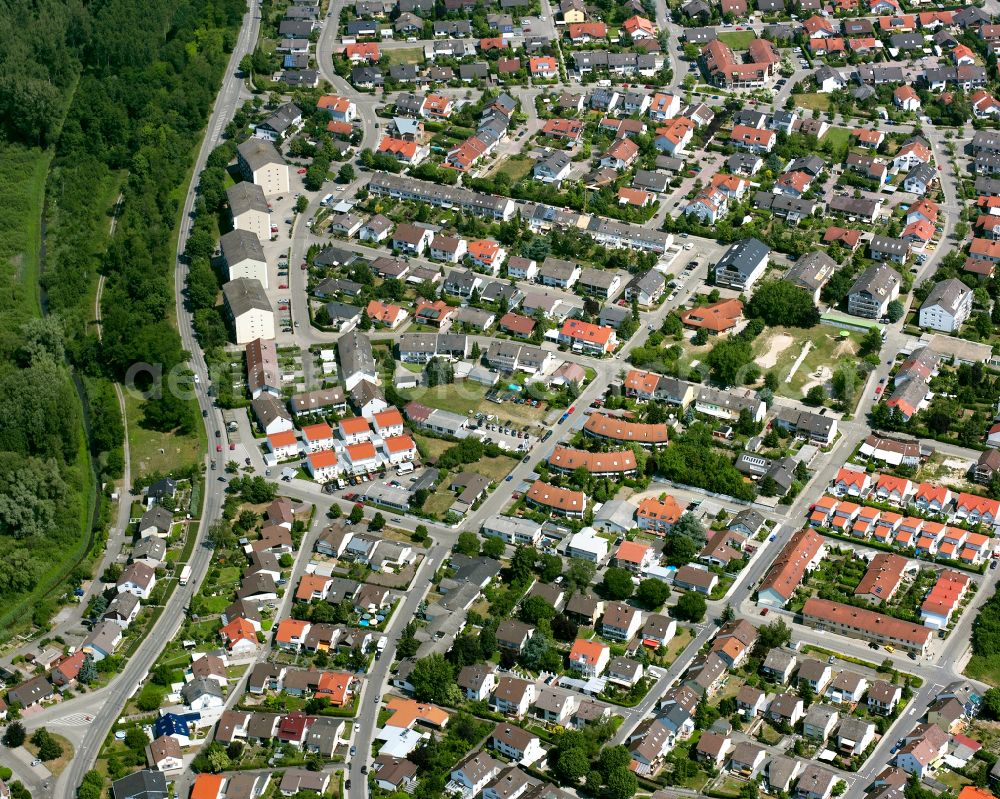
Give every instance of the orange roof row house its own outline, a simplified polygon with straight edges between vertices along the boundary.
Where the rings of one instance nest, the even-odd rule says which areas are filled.
[[[634,442],[644,446],[660,445],[668,442],[668,427],[664,424],[649,424],[633,422],[624,419],[603,414],[591,414],[587,419],[583,428],[586,433],[595,437],[628,442]]]

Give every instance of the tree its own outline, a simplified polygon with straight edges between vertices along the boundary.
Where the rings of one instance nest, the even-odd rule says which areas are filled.
[[[758,285],[746,307],[746,317],[762,319],[768,326],[780,326],[810,328],[819,323],[820,314],[808,292],[786,280],[767,280]]]
[[[642,606],[649,610],[655,610],[661,607],[669,596],[670,592],[669,587],[663,582],[657,579],[649,578],[641,581],[635,593],[635,597]]]
[[[668,565],[678,567],[688,564],[695,558],[700,548],[692,539],[684,536],[673,536],[667,538],[664,549]]]
[[[572,748],[564,751],[560,751],[554,767],[554,771],[559,781],[563,783],[577,784],[589,771],[590,763],[586,753],[582,748]]]
[[[779,486],[772,476],[768,475],[764,475],[758,483],[758,489],[760,494],[764,496],[771,497],[776,496],[779,492]]]
[[[533,548],[524,546],[518,546],[511,561],[509,568],[510,582],[514,584],[524,585],[531,580],[532,574],[537,553]]]
[[[606,780],[615,770],[623,768],[628,768],[631,762],[631,755],[626,747],[619,745],[602,749],[598,758],[597,769]]]
[[[23,745],[26,739],[26,731],[24,726],[20,721],[16,720],[8,725],[2,738],[3,745],[12,749]]]
[[[886,312],[890,322],[894,323],[899,321],[903,317],[905,310],[901,302],[897,300],[893,300],[888,304]]]
[[[427,701],[442,703],[447,700],[449,686],[454,684],[455,674],[452,664],[442,655],[438,653],[434,653],[416,661],[410,676],[410,681],[414,689],[414,697],[419,701]]]
[[[351,164],[345,163],[338,169],[337,178],[338,182],[345,184],[352,182],[355,178],[355,170]]]
[[[85,658],[78,673],[77,678],[80,683],[86,685],[92,684],[97,678],[98,674],[95,663],[92,657],[88,653]]]
[[[596,570],[596,565],[589,561],[584,560],[580,558],[571,558],[565,572],[565,578],[564,582],[569,586],[575,587],[579,589],[585,589],[592,583]]]
[[[634,588],[631,573],[626,569],[615,567],[609,567],[605,572],[604,578],[599,588],[602,594],[612,600],[623,600],[628,598],[632,595]]]
[[[732,337],[717,341],[704,360],[710,368],[713,382],[721,386],[729,386],[740,385],[746,382],[752,382],[759,374],[759,368],[753,363],[754,358],[750,341],[740,337]]]
[[[485,556],[498,560],[505,554],[505,544],[502,539],[491,537],[482,542],[481,554]]]
[[[631,770],[626,767],[619,767],[610,772],[606,778],[608,799],[631,799],[636,793],[638,789],[638,781],[636,776]]]
[[[674,607],[673,614],[675,618],[692,622],[699,622],[704,618],[707,608],[707,604],[705,598],[702,594],[694,592],[687,592],[678,601]]]
[[[758,630],[758,636],[755,646],[755,654],[765,654],[770,650],[779,648],[787,644],[791,638],[791,631],[787,624],[782,619],[778,619],[768,624],[762,625]]]
[[[455,551],[459,553],[470,557],[474,557],[480,554],[480,541],[479,536],[471,532],[462,532],[459,536],[455,546]]]
[[[550,641],[543,633],[536,631],[528,640],[523,649],[521,655],[521,661],[526,667],[534,670],[538,669],[544,657],[549,651],[551,647]]]
[[[363,520],[364,516],[363,508],[359,505],[354,505],[349,515],[349,521],[353,524],[358,524]]]
[[[547,583],[551,583],[563,573],[563,563],[561,558],[557,555],[544,553],[540,557],[537,566],[539,570],[539,577],[542,582]]]
[[[38,757],[42,760],[46,762],[59,758],[63,753],[63,748],[61,744],[53,738],[46,728],[40,727],[31,735],[31,742],[38,747]],[[143,748],[147,741],[146,736],[139,731],[143,738]]]
[[[558,614],[552,619],[550,624],[553,635],[558,641],[573,641],[578,636],[579,626],[564,614]]]
[[[124,742],[127,748],[137,752],[142,752],[149,742],[148,736],[138,727],[130,727],[126,732]]]
[[[696,546],[700,547],[704,546],[707,541],[707,535],[704,527],[695,515],[690,512],[684,512],[671,529],[671,535],[675,537],[678,536],[687,538],[694,542]]]
[[[376,512],[372,518],[368,526],[371,531],[380,531],[385,528],[386,522],[384,517],[381,512]]]
[[[980,707],[980,717],[987,720],[1000,720],[1000,689],[993,687],[985,690]]]
[[[806,394],[803,400],[804,404],[814,406],[821,406],[825,403],[827,396],[825,388],[820,384],[811,387]]]
[[[556,614],[556,610],[547,600],[540,596],[531,596],[524,600],[521,605],[520,612],[521,619],[525,622],[531,624],[536,624],[542,620],[550,620],[554,618]]]
[[[479,636],[479,643],[482,656],[485,659],[489,659],[493,656],[497,649],[497,641],[495,628],[488,625],[481,630]]]

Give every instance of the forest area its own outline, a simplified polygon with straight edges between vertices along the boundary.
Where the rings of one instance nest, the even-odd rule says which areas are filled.
[[[107,526],[107,502],[93,515],[95,486],[122,475],[122,422],[112,384],[137,361],[158,365],[165,374],[186,359],[172,322],[174,246],[180,206],[198,140],[245,9],[243,0],[156,0],[140,5],[132,0],[14,2],[0,7],[0,184],[0,207],[8,224],[0,235],[0,264],[6,296],[0,314],[0,437],[0,545],[6,556],[0,563],[0,621],[5,637],[19,631],[15,619],[45,625],[62,590],[88,578],[87,548]],[[166,432],[191,424],[195,413],[187,402],[170,397],[145,402],[143,410]],[[102,300],[104,341],[98,339],[94,310],[98,275],[107,278]],[[109,243],[110,212],[120,191],[122,198],[114,241]]]

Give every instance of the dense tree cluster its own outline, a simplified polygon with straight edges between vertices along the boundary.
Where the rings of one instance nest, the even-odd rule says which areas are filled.
[[[746,315],[750,318],[761,318],[770,326],[780,326],[809,328],[819,323],[820,314],[808,292],[786,280],[769,280],[761,283],[755,290],[746,307]]]
[[[649,462],[654,464],[656,473],[672,481],[702,488],[709,491],[730,495],[738,499],[753,500],[756,494],[753,484],[747,483],[728,458],[711,444],[711,431],[704,425],[697,422],[667,446],[658,450],[650,456]]]

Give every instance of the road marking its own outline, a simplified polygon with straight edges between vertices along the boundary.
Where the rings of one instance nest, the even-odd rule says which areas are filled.
[[[92,723],[93,717],[91,714],[75,713],[50,722],[53,726],[68,726],[72,727],[87,726]]]

